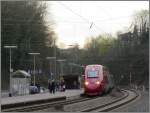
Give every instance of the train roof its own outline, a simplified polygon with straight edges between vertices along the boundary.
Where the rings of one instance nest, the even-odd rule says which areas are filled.
[[[87,65],[86,67],[93,66],[98,66],[103,67],[103,65],[97,64],[89,64],[91,65]]]
[[[97,64],[90,64],[92,65],[87,65],[86,68],[87,69],[91,67],[95,67],[94,66],[98,67],[102,69],[103,65]]]

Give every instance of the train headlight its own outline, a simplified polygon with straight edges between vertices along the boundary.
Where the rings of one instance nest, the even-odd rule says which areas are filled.
[[[86,85],[88,85],[90,83],[86,81],[85,84]]]
[[[97,81],[96,84],[99,85],[100,83],[100,81]]]

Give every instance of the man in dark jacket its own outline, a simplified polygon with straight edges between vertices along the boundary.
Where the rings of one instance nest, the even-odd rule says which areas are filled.
[[[52,87],[52,92],[54,95],[55,91],[55,87],[56,85],[54,80],[52,80],[51,89]]]
[[[50,80],[49,79],[48,86],[49,92],[52,93],[52,84]]]
[[[40,84],[38,82],[36,85],[38,89],[38,93],[40,93]]]

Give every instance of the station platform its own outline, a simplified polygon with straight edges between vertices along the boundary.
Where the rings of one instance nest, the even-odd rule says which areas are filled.
[[[73,97],[78,96],[82,93],[83,93],[83,89],[70,89],[72,90],[67,90],[64,92],[55,92],[55,94],[50,93],[48,92],[37,94],[27,95],[21,96],[11,97],[1,98],[1,103],[2,107],[4,105],[16,104],[29,102],[36,101],[51,99],[56,99],[56,100],[60,98],[60,99],[63,98],[69,98]]]

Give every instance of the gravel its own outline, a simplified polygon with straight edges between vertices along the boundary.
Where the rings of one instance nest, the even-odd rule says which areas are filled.
[[[71,112],[82,111],[84,109],[89,109],[89,108],[105,104],[114,100],[118,98],[123,96],[123,93],[119,92],[121,91],[114,90],[113,91],[106,95],[104,95],[100,97],[94,99],[94,98],[92,99],[92,96],[91,99],[93,100],[83,101],[85,102],[80,102],[67,105],[59,106],[59,105],[54,108],[49,108],[44,110],[40,110],[40,111],[47,112],[65,112],[63,111],[67,112]]]
[[[105,95],[101,97],[91,100],[89,100],[85,102],[76,103],[64,106],[64,111],[71,112],[82,111],[83,109],[87,109],[93,107],[97,107],[95,106],[99,105],[97,106],[105,104],[114,100],[117,98],[121,97],[122,95],[123,97],[123,94],[119,92],[113,92],[107,95]]]
[[[132,102],[127,105],[121,107],[111,111],[112,112],[149,112],[149,92],[148,91],[142,92],[144,91],[137,91],[141,94],[141,98],[140,96],[136,101]]]

